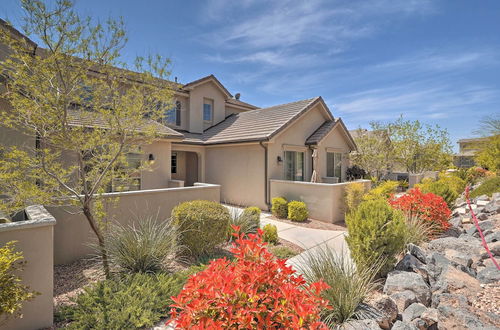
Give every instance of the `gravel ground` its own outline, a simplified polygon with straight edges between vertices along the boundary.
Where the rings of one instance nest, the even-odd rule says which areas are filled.
[[[485,284],[481,285],[483,288],[477,295],[476,299],[472,301],[472,305],[476,310],[497,315],[495,318],[491,318],[489,321],[497,326],[500,326],[500,318],[497,316],[500,316],[500,283],[492,283],[490,284]]]
[[[345,231],[347,230],[346,226],[344,222],[339,222],[334,224],[321,221],[313,219],[309,219],[303,222],[297,222],[286,219],[281,219],[274,216],[270,216],[269,219],[270,219],[290,224],[303,227],[315,229],[329,230],[340,231]]]

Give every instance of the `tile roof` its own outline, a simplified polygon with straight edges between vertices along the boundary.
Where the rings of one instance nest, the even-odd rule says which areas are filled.
[[[308,145],[316,144],[320,142],[335,126],[338,122],[338,118],[337,120],[329,121],[324,122],[312,135],[307,138],[305,144]]]
[[[189,133],[184,133],[184,143],[199,144],[215,144],[262,141],[267,140],[289,125],[303,113],[319,102],[322,102],[321,96],[313,98],[275,106],[240,113],[231,115],[218,124],[208,129],[201,134]]]
[[[259,107],[253,105],[239,100],[237,99],[230,99],[226,100],[226,103],[231,104],[229,105],[234,104],[240,106],[241,106],[253,109],[258,109]]]
[[[109,124],[101,117],[97,113],[88,111],[74,110],[68,110],[68,124],[72,126],[81,126],[88,127],[101,128],[105,129],[109,127]],[[158,122],[154,121],[150,119],[143,119],[143,125],[137,127],[137,131],[143,131],[147,128],[153,127],[160,136],[171,138],[176,138],[180,139],[184,136],[182,134]]]
[[[189,88],[189,87],[197,85],[206,81],[210,80],[214,81],[215,84],[219,86],[219,87],[227,96],[231,98],[233,96],[218,79],[212,74],[201,78],[194,81],[192,81],[183,85],[182,88]]]

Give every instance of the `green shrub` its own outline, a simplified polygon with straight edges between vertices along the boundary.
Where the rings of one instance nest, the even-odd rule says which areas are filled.
[[[228,228],[231,218],[228,209],[219,203],[210,201],[197,200],[181,203],[172,210],[172,218],[174,223],[180,232],[180,242],[190,255],[199,256],[205,253],[211,253],[217,246],[226,241]]]
[[[363,196],[365,193],[365,188],[363,184],[358,182],[359,183],[351,183],[346,187],[344,196],[345,200],[345,212],[346,214],[351,212],[355,210],[362,201],[363,200]]]
[[[445,201],[449,208],[453,206],[455,201],[458,197],[458,193],[451,187],[445,182],[440,180],[424,185],[420,188],[423,193],[432,193],[436,195],[441,196]]]
[[[300,201],[292,201],[288,203],[288,219],[298,222],[303,222],[307,220],[308,218],[308,211],[307,207],[305,203]]]
[[[362,303],[369,294],[376,289],[377,284],[375,278],[384,262],[379,261],[374,263],[368,267],[356,267],[355,265],[346,254],[342,253],[339,256],[331,246],[324,245],[311,254],[306,252],[301,255],[302,262],[298,263],[299,270],[310,283],[321,280],[328,284],[330,288],[322,292],[322,296],[329,301],[329,305],[333,308],[322,311],[322,319],[331,329],[338,328],[338,325],[354,318],[362,318]]]
[[[420,245],[421,243],[429,241],[433,236],[434,234],[438,232],[438,227],[430,221],[426,221],[421,219],[415,215],[405,215],[404,244],[405,248],[410,243],[417,245]]]
[[[120,271],[131,272],[156,272],[162,270],[167,270],[169,266],[180,249],[178,242],[179,238],[178,231],[171,220],[159,220],[154,217],[148,217],[143,219],[138,219],[131,225],[112,224],[107,230],[105,240],[107,244],[108,257],[111,265],[115,267]]]
[[[462,194],[465,190],[466,184],[465,180],[464,180],[457,176],[451,175],[445,174],[447,175],[441,175],[438,181],[445,185],[449,187],[458,195]]]
[[[346,221],[348,232],[346,240],[351,252],[351,254],[358,267],[366,267],[383,257],[385,263],[381,266],[380,275],[383,276],[392,268],[396,260],[396,255],[404,249],[405,227],[404,217],[401,212],[393,209],[386,200],[380,199],[362,202],[357,210],[346,217]]]
[[[367,201],[369,200],[382,199],[380,198],[386,199],[390,197],[391,195],[395,193],[399,185],[399,181],[385,181],[377,186],[376,188],[372,189],[366,194],[363,196],[363,200]]]
[[[71,322],[68,328],[75,329],[133,329],[152,326],[168,313],[172,302],[171,297],[179,294],[189,275],[203,269],[199,267],[176,274],[150,274],[142,273],[128,274],[121,278],[105,280],[85,289],[75,300],[76,304],[66,307],[62,314]]]
[[[256,233],[260,225],[260,214],[261,210],[257,207],[250,207],[243,210],[236,208],[230,208],[230,218],[229,237],[229,241],[233,241],[234,237],[232,234],[234,233],[232,226],[238,226],[240,229],[240,233],[248,234],[251,233]]]
[[[282,197],[276,197],[272,199],[272,206],[271,210],[273,215],[279,218],[286,218],[288,214],[288,209],[287,205],[288,203],[286,199]]]
[[[30,291],[28,287],[22,284],[19,274],[24,268],[25,263],[21,252],[15,252],[14,249],[15,241],[10,241],[0,248],[0,319],[5,319],[12,316],[17,317],[22,316],[19,311],[22,306],[23,302],[33,299],[38,293]]]
[[[482,184],[471,192],[470,195],[471,198],[475,198],[482,195],[487,195],[491,197],[493,193],[498,192],[500,192],[500,177],[496,176],[485,180]]]
[[[298,253],[286,246],[272,246],[274,247],[270,247],[269,250],[272,254],[278,258],[283,259],[288,259],[297,255]]]
[[[270,224],[266,224],[263,228],[263,233],[262,237],[263,241],[271,244],[275,244],[278,242],[278,238],[277,227],[274,225]]]

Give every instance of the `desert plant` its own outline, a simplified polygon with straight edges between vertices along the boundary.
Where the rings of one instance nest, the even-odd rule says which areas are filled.
[[[423,193],[417,188],[413,188],[407,193],[397,198],[392,199],[389,201],[392,207],[402,211],[406,214],[414,215],[425,221],[427,221],[431,223],[437,231],[444,231],[450,227],[449,219],[451,214],[451,212],[444,199],[440,196],[430,193]]]
[[[363,184],[361,183],[350,183],[345,189],[345,195],[344,193],[345,203],[345,212],[346,214],[351,212],[355,210],[362,201],[363,200],[363,196],[365,193],[365,188]]]
[[[450,209],[453,206],[459,194],[446,182],[441,180],[438,180],[422,187],[422,192],[427,193],[432,193],[443,198]]]
[[[457,176],[449,174],[441,174],[438,181],[445,185],[446,185],[459,195],[463,193],[465,189],[466,183],[466,181]]]
[[[319,319],[319,313],[327,306],[327,302],[319,296],[326,286],[322,281],[307,284],[301,275],[296,275],[294,270],[283,262],[276,259],[266,248],[266,244],[262,242],[260,230],[257,235],[251,234],[246,238],[242,233],[237,237],[236,244],[232,251],[236,259],[232,262],[226,259],[219,259],[210,263],[207,269],[189,278],[184,288],[178,296],[171,298],[175,301],[171,310],[171,320],[175,320],[176,326],[180,328],[209,329],[235,328],[250,329],[276,329],[280,328],[293,329],[316,329],[322,326]]]
[[[471,192],[470,195],[471,198],[475,198],[482,195],[487,195],[491,197],[493,193],[498,192],[500,192],[500,177],[496,176],[498,177],[494,177],[486,179],[482,184]]]
[[[315,253],[305,253],[300,257],[302,261],[298,266],[300,271],[309,283],[322,280],[330,287],[322,292],[322,297],[327,300],[332,308],[322,311],[322,319],[330,328],[354,318],[360,317],[363,310],[361,305],[369,293],[377,288],[377,284],[375,278],[383,264],[380,260],[367,267],[356,268],[355,265],[345,253],[337,254],[335,250],[329,246],[325,245],[313,251]]]
[[[285,198],[281,197],[276,197],[272,199],[272,205],[271,210],[273,215],[279,218],[286,218],[288,214],[288,208],[287,206],[288,202]]]
[[[133,329],[152,326],[168,313],[169,306],[172,302],[171,297],[178,294],[191,274],[203,269],[203,267],[196,267],[184,272],[173,274],[167,274],[163,273],[155,274],[137,273],[99,282],[85,289],[75,300],[75,304],[68,307],[64,310],[64,315],[70,323],[68,328],[75,329]]]
[[[214,248],[226,241],[228,228],[231,218],[228,209],[219,203],[211,201],[196,200],[182,203],[175,207],[172,211],[172,218],[174,223],[180,231],[180,242],[187,253],[193,256],[199,256],[203,254],[212,252]]]
[[[404,241],[406,246],[411,243],[417,245],[430,240],[434,235],[438,231],[433,223],[423,220],[419,217],[415,215],[407,214],[405,217]]]
[[[296,256],[298,253],[286,246],[274,246],[267,249],[276,257],[282,259],[287,259]]]
[[[467,170],[466,176],[466,180],[467,184],[472,184],[470,185],[477,183],[483,178],[487,176],[488,171],[480,167],[472,167]]]
[[[367,267],[377,260],[383,259],[384,263],[381,266],[379,274],[383,276],[391,269],[395,262],[396,255],[402,251],[404,247],[404,231],[405,229],[404,216],[401,212],[392,208],[385,199],[376,199],[361,203],[356,211],[347,215],[346,220],[348,235],[346,239],[348,245],[352,256],[359,268]]]
[[[19,276],[19,272],[23,270],[25,263],[21,252],[15,252],[15,245],[16,241],[10,241],[0,248],[0,325],[9,317],[20,317],[22,316],[19,311],[23,303],[34,298],[37,294],[35,291],[30,291],[29,287],[23,285]]]
[[[176,255],[180,252],[179,237],[179,232],[170,219],[164,220],[158,219],[158,215],[141,218],[136,218],[132,225],[112,224],[107,230],[105,239],[108,246],[108,256],[111,265],[115,267],[120,271],[135,273],[136,272],[156,272],[162,270],[167,270]]]
[[[377,188],[372,189],[366,194],[363,196],[363,200],[367,201],[368,200],[380,199],[381,198],[386,199],[396,192],[398,185],[399,187],[399,182],[397,181],[386,181],[381,183],[376,187]]]
[[[238,227],[241,233],[246,234],[252,233],[256,233],[260,226],[260,214],[261,210],[256,207],[250,207],[243,210],[236,208],[230,208],[230,214],[229,233],[228,238],[230,242],[235,237],[231,234],[234,233],[233,227],[236,226]]]
[[[298,222],[303,222],[307,220],[308,218],[308,211],[307,207],[305,203],[300,201],[292,201],[288,203],[288,219]]]
[[[271,224],[267,224],[263,227],[263,231],[262,238],[264,242],[272,244],[276,244],[278,241],[278,237],[277,228],[275,225]]]

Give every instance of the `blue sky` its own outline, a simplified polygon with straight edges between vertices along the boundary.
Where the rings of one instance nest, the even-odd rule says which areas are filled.
[[[192,1],[156,0],[139,1],[111,0],[78,0],[75,5],[81,13],[104,19],[110,16],[123,16],[129,33],[129,42],[125,49],[126,59],[152,52],[170,57],[173,61],[172,72],[183,83],[214,73],[232,93],[240,92],[243,100],[262,107],[322,95],[335,117],[342,117],[349,128],[366,127],[371,120],[393,121],[402,113],[405,118],[416,119],[448,128],[453,141],[470,136],[479,119],[489,114],[500,113],[500,1],[492,0],[473,1],[465,0],[400,0],[340,1],[330,0],[288,1],[232,0]],[[1,0],[0,16],[19,26],[21,11],[17,0]]]

